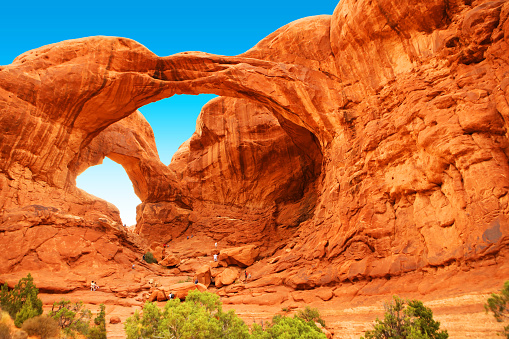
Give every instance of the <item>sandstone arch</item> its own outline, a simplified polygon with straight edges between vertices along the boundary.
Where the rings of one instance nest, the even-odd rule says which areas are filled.
[[[32,204],[41,191],[50,203],[79,215],[86,214],[79,206],[80,194],[73,191],[72,181],[80,166],[80,154],[110,125],[130,115],[141,105],[175,94],[212,93],[228,97],[247,98],[268,107],[302,151],[311,155],[309,164],[320,164],[320,169],[308,168],[318,179],[294,206],[298,231],[292,232],[293,242],[282,242],[271,273],[285,271],[284,285],[301,290],[340,282],[399,276],[412,271],[424,272],[449,267],[453,270],[468,270],[485,261],[496,266],[507,251],[509,191],[507,151],[508,88],[506,78],[508,66],[508,3],[497,1],[433,1],[401,4],[390,1],[341,1],[333,15],[300,20],[282,28],[241,56],[225,57],[193,52],[160,58],[129,39],[97,37],[65,42],[26,53],[0,69],[1,120],[0,162],[2,191],[0,201],[4,209]],[[147,202],[145,216],[155,215],[181,222],[181,230],[196,222],[196,213],[208,209],[199,198],[188,204],[183,199],[194,185],[172,183],[174,190],[157,190],[160,181],[148,179],[137,188]],[[260,225],[259,232],[271,232],[276,218],[268,207],[264,214],[250,216]],[[231,207],[231,226],[242,225],[238,216],[246,212],[237,206],[224,205],[224,211]],[[111,155],[137,172],[130,155]],[[144,220],[146,235],[160,234],[162,227],[149,228],[153,220]],[[205,214],[203,225],[217,216]]]

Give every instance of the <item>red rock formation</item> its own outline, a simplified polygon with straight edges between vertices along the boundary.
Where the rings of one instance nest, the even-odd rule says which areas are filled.
[[[419,276],[429,283],[436,272],[451,272],[449,278],[493,266],[490,283],[497,284],[507,277],[508,268],[504,266],[508,245],[509,164],[507,130],[509,86],[509,3],[502,1],[449,1],[441,0],[413,2],[341,0],[333,15],[301,19],[278,30],[241,56],[224,57],[194,52],[160,58],[130,39],[97,37],[68,41],[27,52],[8,65],[0,67],[0,205],[2,209],[0,244],[27,243],[22,251],[13,250],[0,264],[5,272],[20,270],[63,270],[62,261],[71,262],[74,258],[108,249],[99,263],[111,266],[128,264],[115,256],[132,241],[116,227],[119,217],[113,208],[75,188],[74,179],[83,169],[108,155],[126,168],[143,203],[139,206],[137,232],[152,242],[179,241],[182,234],[201,232],[230,246],[251,243],[261,246],[263,260],[250,267],[253,288],[284,284],[286,289],[263,300],[238,287],[228,302],[264,303],[289,300],[290,291],[374,280],[363,293],[402,288],[388,282]],[[201,114],[196,134],[183,145],[168,168],[159,162],[149,127],[135,111],[143,105],[173,94],[213,93],[224,96],[209,103]],[[85,245],[60,251],[44,250],[37,256],[39,234],[22,241],[22,235],[40,232],[47,238],[43,245],[54,249],[51,238],[58,228],[67,231]],[[118,247],[99,246],[99,237],[86,241],[86,232],[102,222],[110,225],[99,233]],[[429,292],[429,288],[409,278],[418,291]],[[126,136],[117,142],[112,137],[119,134]]]

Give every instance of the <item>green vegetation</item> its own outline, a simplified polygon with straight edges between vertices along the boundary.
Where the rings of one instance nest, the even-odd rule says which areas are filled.
[[[154,257],[152,253],[152,252],[149,251],[145,253],[144,258],[145,261],[150,264],[151,263],[156,263],[158,262]]]
[[[32,276],[28,273],[27,277],[21,279],[13,289],[9,290],[8,285],[4,284],[1,288],[0,293],[0,306],[5,312],[0,310],[0,339],[10,339],[12,334],[10,329],[13,317],[14,323],[17,327],[22,327],[23,331],[18,332],[38,336],[42,339],[57,337],[63,332],[64,337],[75,337],[76,333],[80,333],[90,339],[106,339],[105,310],[104,304],[100,304],[100,310],[94,320],[95,326],[90,327],[90,322],[92,314],[88,309],[83,308],[83,302],[72,303],[66,299],[59,302],[55,302],[49,315],[42,315],[42,302],[37,296],[39,291],[34,284]]]
[[[509,281],[506,281],[503,288],[499,294],[492,293],[490,299],[489,297],[485,306],[486,312],[492,312],[497,321],[501,322],[509,318],[509,309],[508,305],[509,301]],[[509,325],[507,325],[500,334],[505,337],[509,339]]]
[[[448,339],[448,334],[446,330],[439,331],[440,323],[434,320],[432,310],[424,306],[422,302],[417,300],[413,300],[405,301],[394,295],[394,303],[386,304],[384,318],[383,320],[376,319],[374,329],[365,333],[365,337],[361,338],[372,339]]]
[[[298,316],[291,318],[278,315],[273,318],[272,323],[268,323],[265,329],[255,323],[250,334],[249,328],[232,310],[224,312],[218,295],[207,292],[200,292],[196,290],[190,292],[182,304],[179,299],[169,300],[162,311],[156,305],[150,302],[145,303],[142,314],[137,312],[125,322],[125,328],[128,339],[151,338],[199,338],[204,339],[211,338],[223,338],[234,339],[253,338],[257,339],[282,338],[288,339],[295,338],[322,339],[326,337],[316,325],[313,320],[307,320]],[[303,310],[305,316],[321,320],[316,309]]]
[[[55,320],[66,336],[73,337],[78,333],[85,335],[91,339],[106,339],[105,310],[105,304],[100,304],[100,310],[94,320],[95,326],[90,327],[90,322],[92,315],[91,311],[83,307],[83,303],[81,302],[72,303],[68,300],[63,299],[59,302],[55,302],[49,315]]]
[[[309,339],[326,339],[326,335],[321,331],[313,321],[308,321],[296,315],[293,318],[279,315],[273,316],[272,323],[268,323],[265,330],[259,324],[253,324],[251,338],[258,339],[272,339],[276,338],[287,339],[298,339],[302,338]]]
[[[101,303],[100,307],[100,311],[94,319],[94,324],[97,326],[91,327],[87,337],[90,339],[106,339],[106,333],[105,312],[105,305]]]
[[[299,310],[296,316],[308,322],[314,322],[318,323],[324,327],[325,327],[325,322],[320,316],[318,309],[314,308],[310,308],[309,306],[306,306],[304,310]]]
[[[90,310],[83,308],[83,303],[81,302],[72,303],[68,300],[63,299],[60,301],[54,303],[49,314],[52,318],[56,320],[59,326],[67,336],[74,336],[75,332],[87,334],[89,330],[89,323],[91,318],[91,314]]]
[[[58,337],[60,330],[59,326],[57,321],[50,317],[46,315],[41,315],[26,320],[23,324],[22,329],[30,336],[38,336],[42,339],[53,338]]]
[[[162,311],[154,304],[150,302],[145,303],[142,316],[137,312],[131,317],[126,320],[125,328],[128,339],[157,337],[164,338],[249,338],[249,333],[248,328],[243,321],[238,318],[233,311],[223,312],[218,296],[211,293],[201,293],[195,290],[190,292],[185,302],[181,303],[179,299],[169,300]]]
[[[38,290],[34,285],[32,276],[28,273],[27,277],[20,279],[17,285],[10,291],[6,282],[0,290],[0,307],[4,310],[8,312],[11,317],[15,320],[15,325],[20,328],[24,321],[28,319],[42,314],[42,302],[38,297]]]

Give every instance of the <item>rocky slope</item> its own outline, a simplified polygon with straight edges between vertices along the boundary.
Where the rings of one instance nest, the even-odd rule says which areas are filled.
[[[0,243],[7,254],[0,257],[0,280],[9,282],[28,271],[61,276],[61,287],[46,287],[49,292],[85,288],[90,271],[103,277],[129,277],[138,285],[124,296],[143,291],[142,277],[134,277],[131,266],[146,248],[171,241],[174,252],[186,260],[169,274],[193,273],[216,249],[211,245],[218,241],[223,249],[249,243],[258,246],[257,262],[248,268],[253,280],[247,288],[225,287],[218,291],[228,303],[249,304],[261,294],[271,295],[272,305],[295,299],[298,290],[327,291],[326,301],[340,298],[343,285],[351,296],[368,287],[367,296],[409,292],[445,297],[497,288],[507,277],[509,173],[507,128],[509,87],[509,2],[503,1],[439,0],[401,3],[389,0],[340,1],[332,16],[307,17],[282,27],[241,56],[229,57],[190,52],[160,58],[134,41],[122,38],[96,37],[66,41],[27,52],[0,69]],[[151,127],[135,109],[174,94],[214,93],[222,96],[205,105],[192,138],[181,147],[168,167],[159,161]],[[101,162],[106,155],[124,166],[142,203],[137,210],[136,236],[122,228],[117,208],[74,187],[76,176],[90,166]],[[189,235],[197,235],[207,243],[202,252],[185,249]],[[456,283],[440,296],[433,286],[448,279]],[[168,273],[145,265],[143,275]],[[475,276],[475,284],[461,282]]]

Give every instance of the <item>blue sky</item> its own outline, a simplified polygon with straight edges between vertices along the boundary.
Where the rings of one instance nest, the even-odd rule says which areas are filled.
[[[266,36],[285,24],[303,17],[324,14],[332,14],[338,2],[323,0],[306,1],[270,0],[260,0],[253,2],[225,0],[221,1],[122,1],[95,0],[83,2],[50,1],[4,1],[2,5],[3,16],[0,22],[0,35],[2,39],[0,51],[0,65],[10,64],[15,57],[28,50],[64,40],[98,35],[127,37],[140,42],[159,56],[164,56],[185,51],[200,51],[223,55],[237,55],[249,49]],[[201,108],[213,95],[176,96],[139,108],[153,128],[161,160],[167,164],[180,145],[191,136],[195,129],[196,120]],[[90,193],[107,200],[119,208],[124,223],[131,225],[135,223],[135,208],[140,202],[134,193],[131,183],[120,165],[106,158],[103,164],[89,168],[78,178],[78,186]]]

